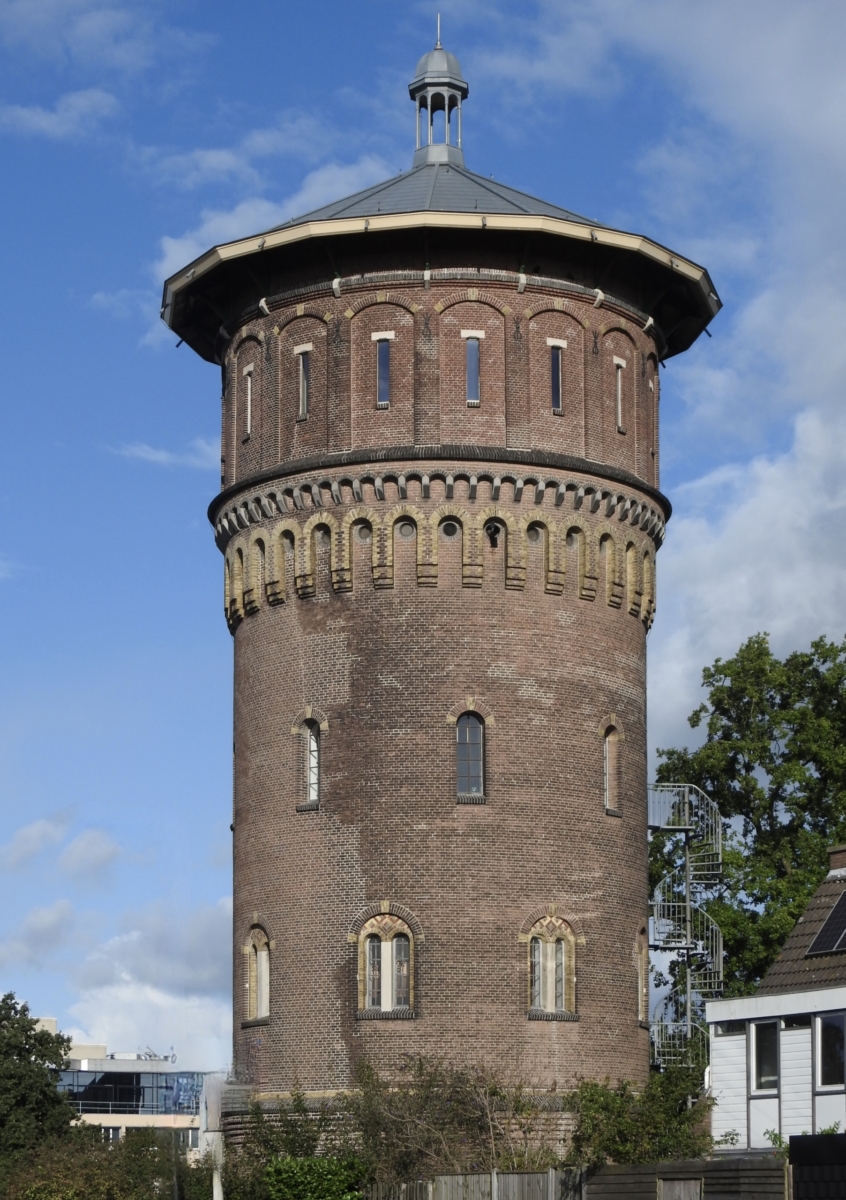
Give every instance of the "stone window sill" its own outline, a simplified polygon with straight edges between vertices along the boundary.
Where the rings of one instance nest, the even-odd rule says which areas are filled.
[[[638,1022],[638,1026],[643,1029],[649,1030],[651,1026],[649,1021],[644,1020],[640,1019]]]
[[[251,436],[248,432],[247,434],[243,435],[241,439],[242,444],[245,444],[251,440]]]
[[[605,815],[618,818],[622,818],[622,811],[617,808],[613,808],[605,807]]]
[[[311,812],[315,812],[319,811],[319,802],[317,803],[312,802],[310,803],[298,804],[295,811],[298,813]]]
[[[480,408],[480,401],[476,401],[468,400],[467,405],[468,408]]]
[[[626,435],[626,428],[618,425],[617,430],[618,434],[625,435]]]
[[[486,798],[484,794],[472,793],[458,793],[456,800],[456,804],[475,805],[482,805],[486,804]]]
[[[270,1025],[270,1016],[264,1016],[241,1021],[241,1028],[244,1029]]]
[[[416,1015],[414,1009],[404,1007],[388,1010],[384,1010],[376,1008],[370,1008],[356,1011],[356,1020],[414,1020]]]
[[[541,1009],[530,1008],[527,1013],[529,1021],[555,1021],[574,1022],[579,1020],[579,1016],[576,1012],[562,1011],[549,1011]]]
[[[389,402],[377,402],[376,407],[377,411],[382,411],[389,410],[390,406]]]

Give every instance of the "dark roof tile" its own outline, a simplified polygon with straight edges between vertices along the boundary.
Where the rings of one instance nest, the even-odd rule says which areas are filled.
[[[807,953],[834,906],[846,889],[846,877],[828,876],[816,891],[789,936],[780,954],[764,977],[758,989],[758,995],[815,990],[822,988],[846,985],[846,952],[806,957]]]

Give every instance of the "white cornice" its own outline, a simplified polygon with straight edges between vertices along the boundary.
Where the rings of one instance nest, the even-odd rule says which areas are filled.
[[[422,211],[416,212],[318,221],[286,226],[269,232],[214,247],[169,278],[165,284],[163,316],[169,325],[173,299],[183,289],[222,263],[298,242],[316,238],[423,228],[479,229],[547,233],[557,236],[601,244],[643,255],[700,285],[713,314],[719,310],[720,303],[713,290],[706,270],[645,237],[600,226],[593,226],[543,215],[513,215]]]

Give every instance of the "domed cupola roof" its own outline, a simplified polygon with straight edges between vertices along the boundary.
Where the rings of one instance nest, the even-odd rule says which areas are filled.
[[[455,55],[445,50],[439,43],[436,47],[420,58],[413,79],[409,85],[409,93],[414,99],[419,90],[429,85],[446,84],[462,92],[462,99],[466,99],[469,93],[469,86],[463,77],[459,62]]]

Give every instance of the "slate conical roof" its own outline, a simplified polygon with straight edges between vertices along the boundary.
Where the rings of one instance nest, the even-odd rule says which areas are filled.
[[[373,217],[380,215],[430,211],[437,212],[476,212],[480,214],[537,215],[553,217],[591,226],[602,224],[453,164],[427,163],[355,194],[295,218],[276,228],[281,229],[311,222],[342,218]]]

